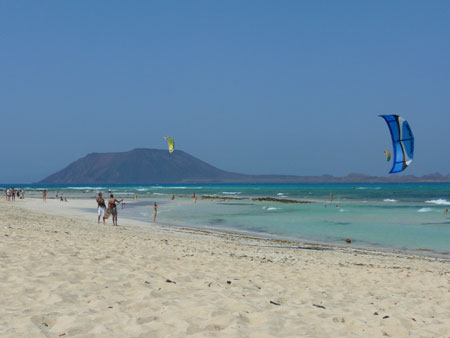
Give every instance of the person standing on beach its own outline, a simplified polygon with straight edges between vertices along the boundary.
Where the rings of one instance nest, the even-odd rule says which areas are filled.
[[[175,195],[173,193],[171,199],[172,200],[176,199],[175,198]]]
[[[446,214],[448,213],[448,208],[446,208],[443,213]]]
[[[100,217],[104,218],[103,219],[103,224],[105,224],[105,213],[106,205],[104,199],[102,198],[102,194],[103,193],[99,192],[97,200],[98,206],[98,223],[100,223]]]
[[[196,203],[196,199],[197,200],[195,192],[193,194],[193,202]]]
[[[332,202],[333,198],[333,194],[334,193],[330,192],[330,204]]]
[[[118,214],[117,211],[117,207],[116,203],[121,203],[123,200],[120,201],[114,198],[113,194],[111,194],[108,203],[108,212],[112,215],[113,223],[114,226],[118,226],[117,219]]]
[[[155,223],[156,222],[157,210],[158,207],[156,202],[154,202],[153,209],[154,212],[153,217],[153,223]]]
[[[13,188],[11,188],[11,195],[12,201],[15,201],[15,189]]]
[[[46,202],[46,199],[47,191],[45,188],[42,192],[42,197],[44,202]]]

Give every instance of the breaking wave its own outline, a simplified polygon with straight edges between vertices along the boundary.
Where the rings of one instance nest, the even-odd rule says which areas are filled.
[[[425,202],[428,203],[440,205],[450,205],[450,202],[445,199],[438,199],[434,200],[430,200]]]

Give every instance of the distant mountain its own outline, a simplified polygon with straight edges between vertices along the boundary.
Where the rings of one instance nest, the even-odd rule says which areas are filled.
[[[167,150],[151,149],[135,149],[127,152],[105,153],[92,153],[72,163],[60,171],[51,175],[38,183],[45,184],[145,184],[196,183],[378,183],[401,182],[450,182],[450,175],[444,176],[438,173],[418,177],[410,175],[392,175],[384,177],[379,177],[353,173],[343,177],[336,177],[328,175],[316,176],[261,175],[247,175],[224,171],[194,157],[185,152],[178,150],[171,154]]]
[[[72,163],[62,170],[44,179],[39,183],[63,184],[103,183],[114,184],[145,184],[168,183],[189,183],[233,181],[242,179],[242,175],[227,172],[214,167],[182,151],[178,150],[171,154],[167,150],[149,149],[135,149],[127,152],[105,153],[92,153]]]

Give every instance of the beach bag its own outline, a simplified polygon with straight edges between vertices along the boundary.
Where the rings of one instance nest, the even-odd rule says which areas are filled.
[[[111,210],[112,209],[108,208],[105,213],[104,219],[106,219],[104,220],[108,219],[111,213]]]

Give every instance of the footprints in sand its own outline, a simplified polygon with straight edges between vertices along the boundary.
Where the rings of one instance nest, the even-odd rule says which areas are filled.
[[[259,241],[246,240],[245,244],[236,240],[161,229],[118,229],[80,221],[67,222],[63,217],[30,218],[28,213],[3,209],[0,203],[0,216],[12,219],[1,238],[0,247],[0,336],[23,337],[70,337],[74,336],[131,337],[176,336],[210,337],[217,336],[279,337],[316,336],[324,337],[435,336],[449,336],[448,319],[450,281],[444,271],[449,271],[449,263],[402,258],[391,255],[360,254],[356,256],[344,251],[314,251],[273,248]]]

